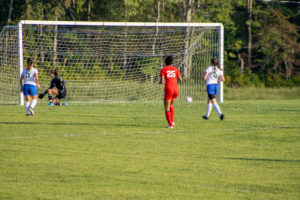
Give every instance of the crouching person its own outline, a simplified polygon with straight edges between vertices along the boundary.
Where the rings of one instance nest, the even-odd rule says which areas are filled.
[[[58,71],[55,69],[53,69],[50,71],[50,75],[52,78],[49,88],[43,93],[38,95],[41,100],[46,94],[48,94],[49,106],[53,106],[56,105],[58,106],[63,105],[67,105],[67,103],[66,102],[62,104],[59,100],[65,98],[67,94],[67,90],[65,85],[65,81],[61,79],[58,75]],[[55,95],[54,97],[53,99],[53,95]]]

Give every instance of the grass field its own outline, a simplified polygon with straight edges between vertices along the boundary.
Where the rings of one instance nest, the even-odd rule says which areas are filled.
[[[166,129],[167,126],[161,104],[94,104],[84,105],[76,104],[64,107],[48,107],[43,103],[37,104],[35,117],[24,117],[24,107],[13,105],[0,105],[0,199],[58,199],[62,200],[101,199],[250,199],[300,200],[300,104],[299,100],[226,101],[221,107],[226,116],[225,121],[220,121],[213,109],[211,119],[207,121],[200,119],[206,108],[205,105],[200,103],[184,104],[175,104],[176,126],[173,130]]]

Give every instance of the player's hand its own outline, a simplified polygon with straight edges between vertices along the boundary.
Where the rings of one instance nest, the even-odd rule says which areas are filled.
[[[21,92],[23,92],[23,86],[21,86],[20,91]]]
[[[40,84],[37,84],[37,87],[40,88]]]
[[[38,97],[39,99],[43,99],[44,95],[45,94],[39,94]]]

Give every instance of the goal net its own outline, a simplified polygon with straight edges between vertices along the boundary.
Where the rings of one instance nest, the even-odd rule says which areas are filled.
[[[163,86],[159,84],[161,68],[165,66],[164,59],[166,55],[174,55],[174,64],[180,71],[184,80],[180,85],[179,100],[183,99],[187,96],[191,96],[194,101],[206,100],[205,85],[202,74],[213,57],[219,58],[221,67],[223,69],[223,24],[215,23],[136,23],[90,22],[28,21],[21,21],[18,25],[5,27],[0,34],[0,102],[23,103],[23,97],[19,89],[19,81],[20,73],[26,66],[27,57],[33,57],[35,61],[35,66],[38,70],[41,88],[40,93],[48,88],[51,80],[48,72],[54,68],[58,70],[59,74],[66,82],[68,93],[66,101],[79,102],[134,101],[161,101],[163,97]],[[219,98],[221,102],[223,98],[221,86],[221,94]]]

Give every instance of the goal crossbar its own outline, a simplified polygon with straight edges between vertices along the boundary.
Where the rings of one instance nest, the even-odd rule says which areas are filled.
[[[96,26],[131,26],[152,27],[157,27],[155,26],[162,27],[218,27],[223,28],[223,27],[222,23],[161,23],[141,22],[95,22],[75,21],[50,21],[30,20],[22,20],[18,23],[22,24],[33,25],[75,25]]]

